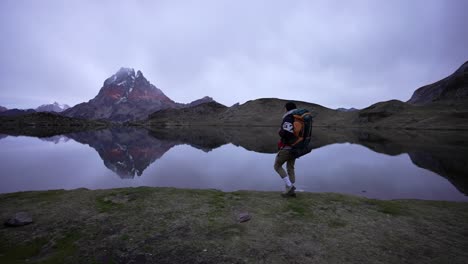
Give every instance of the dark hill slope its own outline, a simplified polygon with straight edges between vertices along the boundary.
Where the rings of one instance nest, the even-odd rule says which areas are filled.
[[[441,80],[429,85],[424,86],[416,90],[408,102],[409,103],[422,105],[438,101],[450,101],[464,99],[468,99],[468,60],[458,69],[451,75]]]
[[[468,99],[452,101],[453,102],[443,101],[439,101],[424,105],[414,105],[395,100],[388,101],[375,104],[358,112],[358,117],[354,121],[355,126],[360,127],[389,128],[420,129],[458,130],[468,130]]]
[[[154,113],[148,116],[150,117],[144,122],[150,126],[156,126],[187,125],[214,125],[219,124],[219,117],[221,113],[225,111],[227,107],[223,105],[216,102],[207,102],[209,103],[204,103],[191,107],[175,109],[165,109]]]

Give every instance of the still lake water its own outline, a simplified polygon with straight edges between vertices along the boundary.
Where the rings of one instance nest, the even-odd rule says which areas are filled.
[[[225,191],[252,190],[279,191],[283,189],[283,182],[273,169],[277,136],[274,128],[258,128],[251,130],[233,128],[225,129],[181,129],[153,131],[131,128],[120,128],[93,132],[84,132],[46,138],[2,136],[0,140],[0,193],[35,190],[89,188],[98,189],[138,186],[148,186],[190,188],[211,188]],[[418,199],[468,201],[467,190],[467,150],[465,137],[454,141],[453,135],[427,134],[379,134],[374,132],[325,130],[315,129],[312,152],[296,161],[297,188],[309,192],[336,192],[382,199]]]

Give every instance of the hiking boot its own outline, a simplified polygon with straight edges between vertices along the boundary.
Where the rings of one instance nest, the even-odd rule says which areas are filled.
[[[293,185],[290,187],[286,186],[286,187],[285,191],[280,195],[283,197],[296,197],[296,195],[295,190],[297,188]]]

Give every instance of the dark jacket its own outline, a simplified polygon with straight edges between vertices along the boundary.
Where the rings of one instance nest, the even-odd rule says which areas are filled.
[[[279,132],[278,132],[281,139],[279,144],[279,148],[281,149],[287,147],[291,147],[292,144],[296,141],[296,137],[294,134],[294,118],[292,114],[296,109],[295,109],[288,111],[283,117],[283,119]]]

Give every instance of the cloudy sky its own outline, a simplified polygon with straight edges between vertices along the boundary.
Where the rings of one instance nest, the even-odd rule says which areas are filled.
[[[92,99],[102,86],[104,80],[123,66],[141,70],[149,80],[175,101],[186,103],[207,95],[226,105],[264,97],[305,100],[333,108],[342,107],[365,107],[375,102],[393,99],[408,100],[415,89],[443,78],[450,74],[468,59],[468,22],[466,18],[467,0],[340,1],[156,1],[97,1],[1,0],[0,5],[0,106],[26,108],[56,101],[72,105]]]

